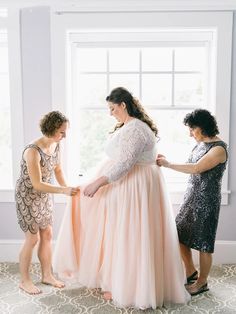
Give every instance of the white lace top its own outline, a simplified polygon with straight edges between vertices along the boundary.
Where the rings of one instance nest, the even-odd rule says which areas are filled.
[[[147,124],[138,119],[133,119],[126,124],[115,132],[108,141],[106,146],[105,151],[109,158],[113,160],[114,164],[108,168],[104,174],[108,179],[109,183],[115,181],[119,179],[123,176],[127,174],[130,169],[137,163],[151,163],[155,162],[157,149],[156,148],[157,139],[153,132]]]

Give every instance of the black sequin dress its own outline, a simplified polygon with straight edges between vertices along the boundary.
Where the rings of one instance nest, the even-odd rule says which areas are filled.
[[[20,176],[16,183],[15,193],[15,197],[17,213],[18,222],[21,228],[24,232],[29,231],[34,234],[38,232],[39,228],[44,230],[47,226],[52,224],[52,211],[53,207],[52,198],[51,194],[39,191],[34,189],[31,182],[28,172],[27,166],[23,156],[25,150],[29,148],[35,148],[39,153],[41,158],[40,160],[40,164],[42,176],[42,181],[48,183],[52,183],[52,179],[54,171],[56,165],[59,161],[59,145],[57,145],[55,150],[52,155],[48,155],[41,150],[37,145],[33,144],[28,144],[25,148],[22,155],[21,166],[21,171]]]
[[[191,174],[189,178],[187,189],[184,196],[184,200],[176,219],[177,228],[180,242],[184,244],[188,247],[203,252],[213,253],[220,208],[221,200],[221,186],[222,178],[226,165],[227,161],[222,163],[211,169],[200,174]],[[201,142],[195,146],[188,160],[189,163],[195,163],[200,159],[213,147],[220,146],[224,148],[228,158],[227,149],[227,143],[221,141],[207,143]]]

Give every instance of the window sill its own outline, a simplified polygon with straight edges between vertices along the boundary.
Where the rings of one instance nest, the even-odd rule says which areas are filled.
[[[13,203],[15,202],[14,195],[14,190],[0,190],[0,203]],[[173,205],[178,205],[182,203],[184,192],[184,190],[179,190],[181,191],[170,191],[170,195],[171,201]],[[66,204],[67,198],[67,196],[63,195],[54,195],[54,202],[57,204]],[[231,193],[232,192],[228,190],[222,192],[222,198],[221,205],[228,205],[228,202],[229,196]]]

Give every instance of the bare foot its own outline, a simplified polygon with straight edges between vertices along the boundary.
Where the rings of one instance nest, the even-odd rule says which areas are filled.
[[[19,288],[23,290],[25,292],[29,294],[34,295],[42,293],[43,292],[32,283],[34,282],[28,281],[24,281],[26,282],[22,282],[19,284]]]
[[[111,292],[104,292],[103,295],[104,299],[108,301],[111,300],[112,300],[112,296]]]
[[[42,283],[48,285],[50,285],[57,288],[64,288],[65,286],[64,282],[57,280],[54,276],[50,275],[52,276],[45,277],[42,279]]]

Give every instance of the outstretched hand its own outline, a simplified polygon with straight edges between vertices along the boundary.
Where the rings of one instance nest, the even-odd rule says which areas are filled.
[[[84,190],[84,195],[88,197],[93,197],[99,188],[100,187],[97,183],[96,181],[86,186]]]
[[[162,154],[158,154],[157,157],[156,161],[157,165],[161,167],[162,166],[167,167],[169,163],[166,159],[167,158],[163,155]]]

